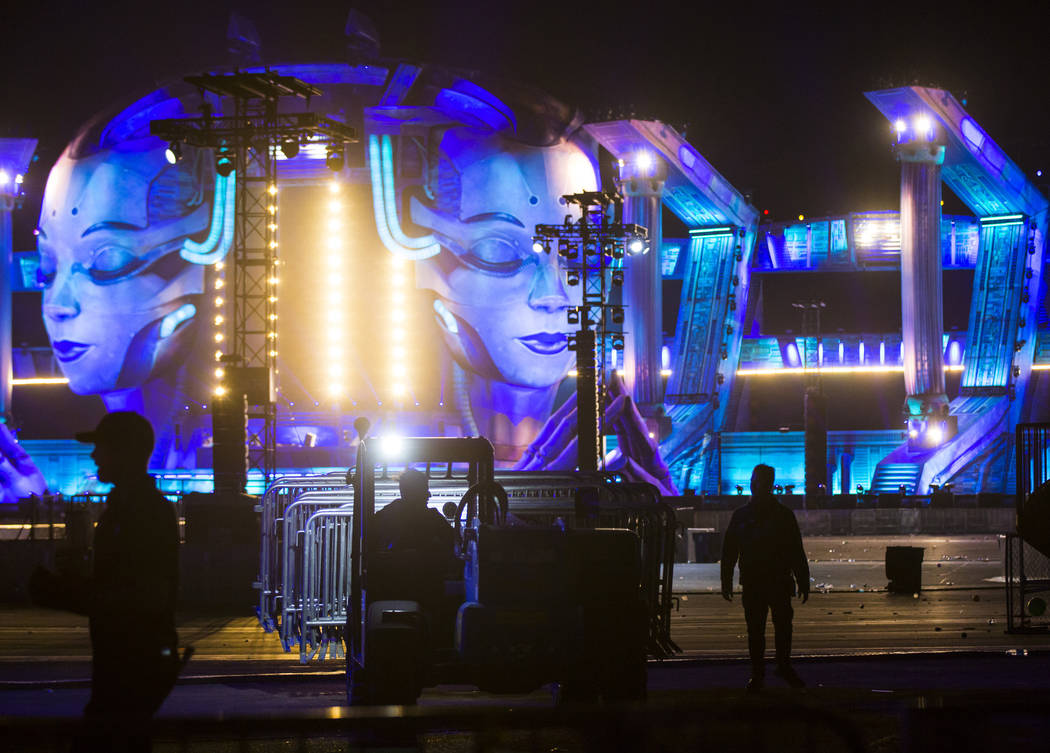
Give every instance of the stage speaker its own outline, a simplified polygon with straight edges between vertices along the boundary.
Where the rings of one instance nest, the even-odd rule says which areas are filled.
[[[248,464],[247,437],[247,401],[244,393],[236,394],[231,392],[220,397],[216,395],[212,401],[212,430],[213,437],[212,460],[215,493],[243,493],[246,487]]]
[[[804,438],[805,492],[807,496],[818,496],[828,493],[827,474],[827,413],[826,396],[816,387],[806,388],[804,399]]]
[[[886,548],[885,563],[885,570],[888,581],[887,590],[894,593],[918,593],[921,589],[922,577],[921,573],[924,551],[923,547],[895,546],[890,546]]]

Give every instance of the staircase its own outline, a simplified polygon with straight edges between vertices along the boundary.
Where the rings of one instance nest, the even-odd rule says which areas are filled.
[[[880,463],[877,467],[871,483],[870,491],[875,494],[886,493],[898,494],[902,484],[909,494],[917,493],[916,486],[923,466],[913,463]]]

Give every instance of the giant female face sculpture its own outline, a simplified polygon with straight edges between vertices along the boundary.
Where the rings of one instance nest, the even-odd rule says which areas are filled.
[[[203,290],[203,268],[187,262],[179,255],[184,239],[208,230],[210,209],[204,194],[207,165],[198,152],[184,164],[171,165],[165,160],[163,143],[149,137],[123,142],[81,157],[71,145],[53,168],[45,192],[38,232],[44,320],[54,352],[73,391],[82,394],[108,393],[142,386],[148,379],[180,360],[189,344],[186,326],[196,314],[195,296]]]
[[[567,344],[567,308],[580,303],[580,288],[566,286],[564,269],[557,254],[535,253],[532,247],[536,224],[560,224],[570,212],[560,198],[566,194],[596,190],[595,166],[578,144],[566,141],[546,148],[515,143],[494,133],[482,136],[469,128],[449,130],[441,141],[442,171],[458,180],[445,180],[431,207],[415,198],[412,203],[412,221],[433,231],[444,251],[420,265],[419,285],[437,293],[436,307],[450,352],[464,368],[485,378],[528,389],[547,389],[557,385],[566,375],[573,359]]]

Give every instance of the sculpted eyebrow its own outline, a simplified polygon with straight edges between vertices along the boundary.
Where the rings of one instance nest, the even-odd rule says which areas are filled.
[[[105,221],[94,224],[83,232],[81,238],[85,237],[92,233],[107,230],[112,230],[137,231],[142,229],[132,224],[118,221]]]
[[[461,221],[466,224],[488,221],[503,221],[524,228],[524,224],[517,218],[511,214],[500,212],[487,212],[472,216]]]

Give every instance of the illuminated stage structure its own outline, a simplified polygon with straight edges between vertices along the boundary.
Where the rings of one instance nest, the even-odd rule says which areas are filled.
[[[784,486],[803,484],[802,431],[750,430],[742,416],[763,383],[780,401],[803,403],[801,379],[821,378],[832,393],[838,374],[906,374],[909,424],[896,403],[882,430],[828,432],[827,459],[840,470],[828,489],[925,492],[930,484],[955,483],[957,492],[1004,491],[1010,482],[986,469],[1009,460],[1011,428],[1033,411],[1032,369],[1050,368],[1050,337],[1037,329],[1047,202],[948,94],[918,88],[869,94],[892,122],[928,116],[936,139],[924,146],[902,136],[902,214],[880,211],[759,226],[760,212],[670,125],[634,119],[581,124],[570,109],[533,90],[430,66],[403,63],[385,66],[336,64],[274,66],[270,72],[300,80],[320,93],[287,106],[290,119],[308,112],[341,113],[339,123],[362,133],[360,144],[333,151],[329,140],[309,134],[284,151],[285,139],[271,139],[267,148],[282,217],[261,244],[280,243],[281,312],[276,329],[279,339],[275,466],[281,469],[346,468],[354,463],[354,417],[368,416],[374,435],[487,435],[504,468],[532,459],[566,461],[575,432],[559,409],[575,390],[566,313],[584,304],[581,286],[571,286],[565,257],[532,250],[537,225],[559,225],[579,211],[560,202],[562,195],[599,191],[600,160],[618,164],[614,180],[625,198],[623,221],[647,227],[650,253],[624,256],[618,306],[622,306],[623,359],[610,347],[599,366],[620,371],[671,474],[669,488],[723,495],[744,484],[754,462],[772,462]],[[767,334],[756,326],[755,276],[797,272],[894,270],[908,268],[901,299],[917,306],[905,314],[903,331]],[[969,332],[941,330],[939,269],[975,270]],[[185,490],[210,483],[211,447],[197,446],[197,463],[162,469],[162,483]],[[941,216],[937,171],[978,217]],[[688,239],[663,238],[664,208],[687,228]],[[188,413],[210,398],[206,394],[184,396]],[[224,271],[213,263],[206,278],[212,286]],[[201,354],[212,372],[213,342]],[[54,453],[53,446],[41,444],[37,459]]]
[[[957,482],[971,467],[987,463],[994,455],[1011,454],[1013,429],[1022,416],[1036,349],[1036,327],[1047,227],[1048,201],[947,91],[918,87],[870,92],[865,96],[893,123],[902,170],[901,204],[903,343],[908,443],[886,457],[876,470],[873,487],[880,490],[880,481],[891,474],[903,474],[908,493],[926,493],[930,487]],[[940,235],[941,217],[940,180],[976,213],[980,228],[976,271],[970,307],[969,342],[962,362],[963,374],[959,396],[949,405],[944,385]]]

